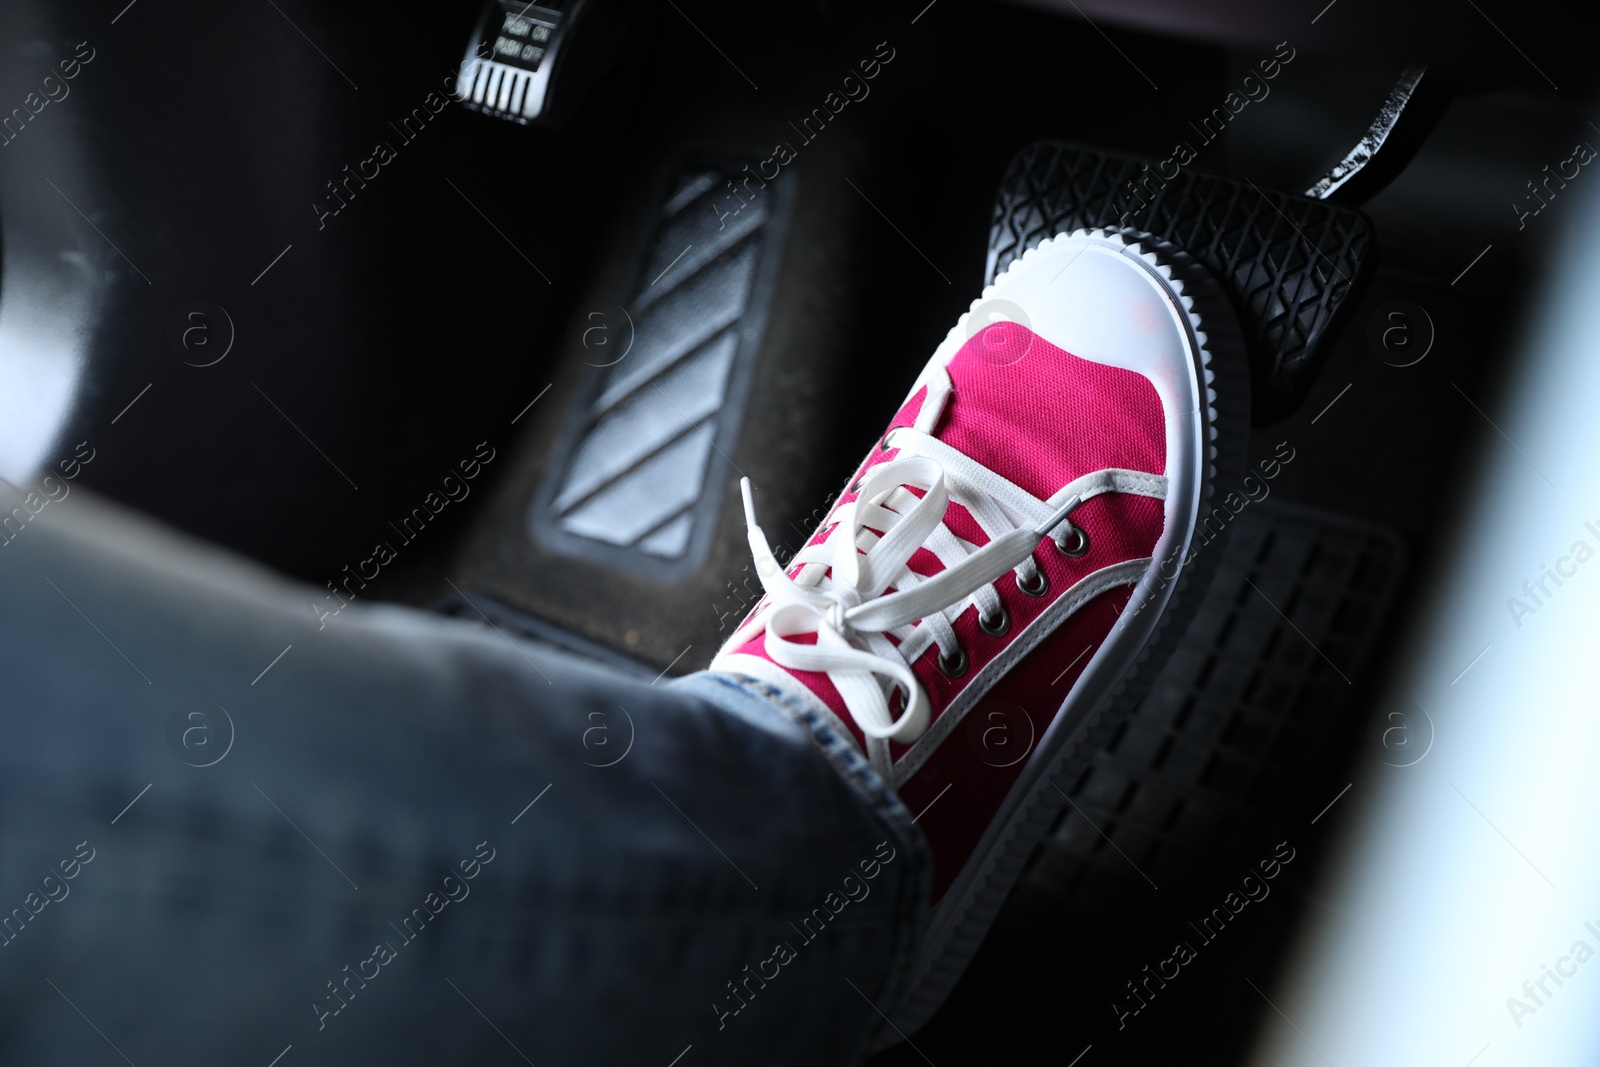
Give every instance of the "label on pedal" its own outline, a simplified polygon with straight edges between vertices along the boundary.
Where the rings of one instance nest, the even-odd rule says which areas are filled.
[[[501,15],[498,27],[491,21],[485,27],[483,57],[532,73],[538,71],[562,17],[560,11],[515,0],[497,0]]]
[[[519,0],[488,0],[462,65],[458,93],[466,107],[524,124],[539,117],[544,109],[545,99],[565,29],[577,14],[578,0],[545,0],[537,4]]]

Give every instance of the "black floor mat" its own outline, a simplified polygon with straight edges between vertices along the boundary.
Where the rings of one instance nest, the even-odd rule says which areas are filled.
[[[1204,958],[1224,931],[1211,910],[1287,836],[1286,823],[1302,816],[1304,782],[1315,777],[1352,722],[1364,719],[1357,704],[1407,563],[1400,536],[1363,520],[1268,499],[1244,506],[1234,519],[1218,574],[1185,638],[1144,699],[1086,773],[1065,788],[1072,802],[1049,838],[1040,846],[971,968],[916,1042],[960,1063],[992,1062],[1025,1052],[1034,1040],[1048,1035],[1052,1056],[1068,1061],[1086,1045],[1164,1032],[1188,1006],[1159,1003],[1165,986],[1129,989],[1185,940]],[[902,1045],[871,1060],[880,1067],[923,1062],[916,1050]],[[1260,952],[1260,930],[1227,943],[1233,952]],[[973,1019],[1018,1019],[998,1031],[972,1025]],[[1249,1036],[1233,1026],[1216,1040],[1237,1041]],[[1190,994],[1205,992],[1204,980],[1190,979]]]
[[[1067,791],[1080,810],[1069,810],[1025,877],[1008,919],[1037,933],[1056,928],[1075,938],[1087,924],[1124,919],[1135,909],[1143,921],[1165,918],[1179,898],[1144,899],[1145,877],[1180,886],[1203,881],[1208,870],[1231,861],[1242,836],[1251,847],[1286,797],[1293,796],[1299,771],[1315,760],[1367,666],[1404,566],[1404,549],[1396,534],[1343,516],[1267,501],[1241,511],[1216,580],[1182,645],[1094,767]]]

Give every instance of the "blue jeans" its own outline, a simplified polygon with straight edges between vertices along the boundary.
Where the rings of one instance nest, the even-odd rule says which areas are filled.
[[[356,605],[319,622],[314,591],[132,517],[82,492],[49,506],[0,546],[0,1063],[269,1064],[539,1064],[827,1064],[853,1062],[883,1022],[915,950],[927,889],[927,848],[903,807],[852,749],[772,691],[712,673],[649,686],[478,625],[393,607]]]

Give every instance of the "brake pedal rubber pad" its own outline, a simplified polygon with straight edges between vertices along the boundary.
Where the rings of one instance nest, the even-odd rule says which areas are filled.
[[[996,196],[990,232],[986,282],[990,282],[1012,262],[1049,235],[1081,228],[1113,227],[1144,231],[1177,244],[1211,271],[1232,300],[1243,328],[1250,367],[1255,424],[1269,424],[1291,415],[1304,399],[1346,316],[1355,305],[1371,271],[1376,242],[1370,220],[1352,208],[1257,186],[1250,182],[1180,167],[1170,179],[1159,161],[1060,141],[1039,141],[1025,147],[1010,162]]]

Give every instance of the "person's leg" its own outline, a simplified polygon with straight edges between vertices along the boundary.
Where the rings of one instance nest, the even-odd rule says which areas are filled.
[[[0,725],[0,1063],[212,1063],[625,1064],[711,1063],[848,1063],[889,1008],[915,947],[927,885],[925,846],[908,815],[846,742],[827,748],[754,684],[706,674],[650,687],[519,642],[489,629],[407,610],[353,606],[321,624],[307,602],[318,595],[76,494],[48,509],[0,549]]]

